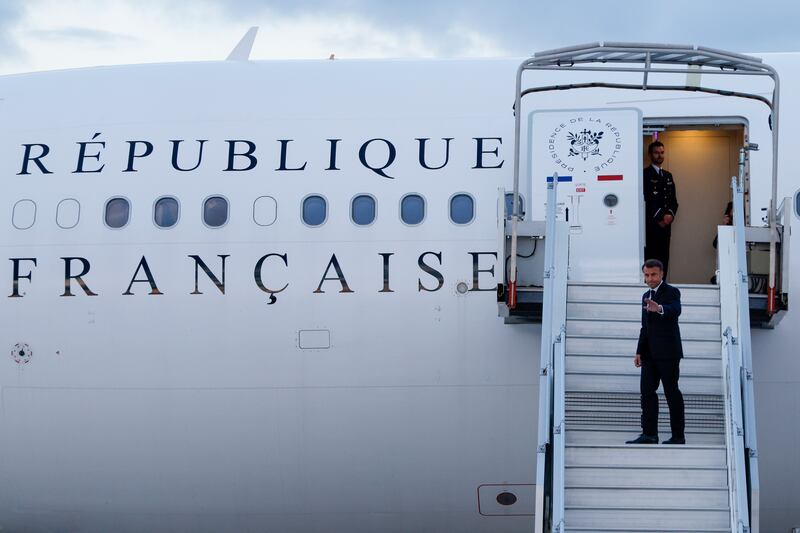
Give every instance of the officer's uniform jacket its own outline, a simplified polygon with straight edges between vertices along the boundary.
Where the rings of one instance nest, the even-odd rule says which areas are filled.
[[[654,167],[651,165],[644,170],[643,175],[644,180],[643,187],[644,195],[646,206],[646,221],[650,224],[660,222],[666,214],[670,214],[674,217],[678,209],[674,180],[671,173],[662,169],[660,176]]]

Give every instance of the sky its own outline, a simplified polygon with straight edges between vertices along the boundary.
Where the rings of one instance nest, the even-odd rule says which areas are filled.
[[[800,51],[800,0],[673,0],[658,2],[650,0],[207,0],[0,0],[0,74],[102,65],[224,59],[251,25],[260,29],[250,58],[260,59],[345,58],[427,58],[525,56],[541,50],[596,41],[628,41],[696,44],[742,52]]]

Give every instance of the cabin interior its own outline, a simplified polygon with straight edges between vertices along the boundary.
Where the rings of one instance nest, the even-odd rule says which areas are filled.
[[[679,209],[673,224],[670,251],[669,279],[671,283],[684,284],[709,284],[717,268],[716,250],[713,245],[718,225],[722,225],[725,209],[732,198],[730,186],[732,176],[738,175],[739,151],[746,139],[746,124],[682,124],[672,125],[645,120],[643,145],[643,167],[651,165],[647,150],[649,144],[657,139],[665,144],[665,159],[663,167],[672,173],[675,183]]]

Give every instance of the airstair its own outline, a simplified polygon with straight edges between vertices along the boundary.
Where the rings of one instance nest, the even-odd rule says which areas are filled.
[[[632,446],[623,444],[640,433],[639,371],[633,364],[641,321],[642,285],[569,283],[567,299],[565,367],[565,418],[564,523],[567,531],[730,531],[721,354],[719,291],[717,286],[680,286],[682,301],[681,330],[686,358],[681,363],[681,385],[686,406],[686,446]],[[663,440],[670,436],[666,404],[661,395],[659,436]]]
[[[535,532],[716,532],[747,533],[759,531],[759,476],[753,387],[750,327],[773,327],[788,307],[788,249],[790,232],[787,200],[777,198],[777,173],[779,80],[776,71],[756,58],[700,47],[615,43],[597,43],[538,53],[519,67],[516,86],[514,192],[498,191],[498,270],[504,277],[498,288],[498,310],[505,323],[541,322]],[[764,227],[747,227],[748,152],[756,147],[746,142],[740,151],[739,174],[731,179],[734,226],[718,226],[717,285],[678,285],[682,295],[681,333],[684,353],[679,384],[684,396],[687,445],[625,445],[640,433],[639,369],[633,366],[641,318],[643,236],[641,147],[626,141],[642,135],[643,113],[637,108],[522,109],[522,97],[534,93],[588,88],[691,91],[760,101],[769,107],[772,139],[772,192]],[[697,72],[707,75],[763,77],[774,82],[772,96],[689,84]],[[748,292],[748,267],[758,249],[769,253],[768,291],[760,308]],[[523,87],[523,73],[537,71],[579,73],[571,84]],[[667,404],[660,391],[659,438],[671,437]],[[586,82],[589,72],[643,76],[637,84],[621,76]],[[522,207],[521,191],[531,200],[526,213]],[[670,76],[678,76],[679,83],[662,84]],[[524,164],[526,183],[519,183]],[[608,149],[603,139],[616,139]]]
[[[720,285],[680,285],[682,306],[680,323],[684,353],[680,382],[686,406],[686,445],[628,445],[624,443],[640,433],[639,371],[633,364],[641,322],[641,296],[647,287],[637,284],[568,281],[569,223],[555,219],[557,180],[549,185],[545,243],[537,475],[536,531],[569,532],[719,532],[742,533],[758,530],[758,471],[752,389],[746,267],[743,268],[744,219],[739,216],[735,227],[719,227]],[[660,391],[659,435],[662,441],[670,437],[668,407]],[[734,208],[742,212],[742,189],[733,178]]]

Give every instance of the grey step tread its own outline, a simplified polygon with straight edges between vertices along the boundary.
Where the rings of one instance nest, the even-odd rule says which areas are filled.
[[[668,528],[660,527],[656,528],[640,527],[631,528],[627,527],[605,526],[599,527],[565,526],[564,533],[659,533],[731,533],[730,529],[684,527],[676,528]]]
[[[646,445],[652,448],[664,448],[671,446],[670,449],[691,450],[726,450],[726,446],[722,445],[692,444],[677,446],[665,445],[660,444],[658,445]],[[597,449],[597,448],[606,449],[629,449],[631,445],[619,444],[611,444],[607,445],[595,444],[567,444],[566,447],[569,448]]]
[[[686,488],[714,486],[721,488],[727,488],[727,468],[672,467],[666,466],[662,468],[646,467],[633,467],[622,465],[599,465],[597,466],[565,466],[564,475],[565,484],[574,485],[590,488],[596,485],[601,486],[636,487],[651,486],[656,479],[658,483],[665,485],[680,485]]]
[[[692,511],[722,511],[729,512],[729,506],[698,506],[674,507],[659,505],[647,507],[647,510],[656,512],[661,511],[669,512]],[[592,510],[641,511],[642,507],[631,506],[627,505],[599,506],[577,505],[565,505],[565,509],[576,510]]]
[[[566,430],[601,430],[608,429],[613,430],[640,431],[640,413],[631,412],[626,416],[612,416],[604,414],[580,412],[567,412],[565,416]],[[704,416],[693,413],[686,413],[685,422],[685,432],[690,433],[702,434],[715,433],[723,433],[725,428],[724,419],[721,415]],[[666,431],[670,434],[668,410],[659,410],[659,421],[658,425],[659,431]]]
[[[636,489],[596,487],[591,488],[581,487],[565,487],[565,506],[600,507],[614,507],[623,502],[629,507],[644,509],[659,507],[683,508],[700,507],[729,510],[729,494],[726,488],[713,488],[709,489],[701,488],[686,489],[681,487]]]
[[[641,408],[639,391],[625,392],[588,392],[568,391],[565,395],[565,405],[567,411],[583,412],[590,411],[600,414],[607,414],[615,412],[624,412],[637,411]],[[683,392],[686,413],[692,413],[699,414],[703,413],[716,414],[724,412],[724,398],[720,395],[692,394]],[[659,394],[659,408],[667,408],[666,400],[663,394]]]
[[[614,318],[592,317],[580,317],[570,318],[568,315],[567,320],[567,328],[570,322],[602,322],[625,323],[636,323],[637,325],[641,324],[641,318]],[[679,319],[679,324],[682,325],[689,324],[720,325],[720,320],[697,320],[699,319],[683,320]]]
[[[638,336],[626,335],[602,335],[580,334],[571,334],[567,333],[567,338],[602,340],[612,339],[623,340],[634,340],[638,341]],[[693,337],[688,337],[681,335],[682,342],[692,341],[693,342],[722,343],[722,337],[713,339]]]
[[[631,402],[639,403],[640,396],[638,392],[632,393],[610,391],[608,392],[594,392],[590,393],[568,392],[564,395],[567,401],[589,401],[593,402],[597,405],[609,404],[618,405],[627,405]],[[684,399],[687,405],[691,404],[709,406],[711,405],[723,407],[724,397],[720,394],[684,394]]]
[[[623,354],[632,356],[636,350],[638,342],[638,336],[632,336],[617,338],[572,335],[566,337],[566,355],[589,352],[595,354]],[[682,338],[684,357],[692,357],[697,355],[721,357],[722,352],[722,344],[721,339],[713,341],[693,341]]]
[[[632,366],[632,371],[628,372],[593,370],[566,370],[565,374],[566,376],[575,375],[590,375],[614,377],[625,377],[634,376],[638,378],[640,374],[640,370]],[[712,378],[721,380],[721,374],[701,373],[691,373],[682,371],[681,369],[679,382],[688,378]]]
[[[599,338],[619,337],[634,338],[638,340],[641,328],[640,322],[632,320],[619,320],[615,321],[602,319],[580,319],[576,320],[568,320],[566,324],[566,336],[581,335]],[[680,327],[681,337],[688,340],[699,339],[710,341],[721,341],[722,337],[721,329],[719,323],[682,323]]]
[[[601,393],[609,391],[616,391],[633,393],[639,391],[640,385],[640,376],[634,373],[626,374],[591,372],[567,372],[565,385],[568,392],[596,392]],[[680,382],[680,390],[686,394],[720,394],[724,388],[721,376],[681,375]]]
[[[641,371],[633,365],[633,356],[624,357],[618,356],[602,356],[569,354],[566,358],[566,372],[609,372],[624,375],[634,374],[639,375]],[[722,376],[722,360],[711,358],[685,358],[680,364],[681,377],[693,375],[712,376]]]
[[[646,288],[645,284],[639,283],[607,282],[583,281],[573,281],[568,281],[568,286],[599,287],[641,287]],[[675,287],[682,289],[690,289],[719,290],[719,286],[715,284],[671,284]]]
[[[631,436],[612,442],[622,442],[632,439],[642,432],[638,422],[638,417],[631,417],[627,424],[612,423],[614,421],[586,421],[567,419],[567,431],[598,431],[615,430],[617,427],[621,433]],[[697,423],[691,420],[687,420],[685,429],[684,431],[690,443],[695,442],[692,437],[703,435],[719,435],[723,441],[725,428],[724,424],[720,423],[713,426],[703,423]],[[664,414],[658,425],[659,436],[663,440],[669,437],[671,433],[668,417]],[[704,439],[703,443],[707,443]]]
[[[632,301],[628,299],[620,300],[615,300],[591,298],[573,298],[567,299],[567,303],[572,304],[577,304],[608,305],[615,306],[619,305],[634,306],[640,308],[642,302],[636,301]],[[699,302],[695,303],[681,303],[682,308],[689,307],[695,307],[700,308],[705,307],[718,308],[720,303],[703,303]]]
[[[708,466],[686,465],[649,465],[645,466],[641,465],[613,464],[597,464],[565,465],[565,469],[581,469],[604,470],[628,470],[638,472],[645,470],[673,471],[677,470],[686,471],[727,471],[727,466]],[[651,447],[655,448],[658,445],[627,445],[633,448],[643,449]],[[663,447],[672,445],[660,445]],[[675,446],[675,448],[680,448],[680,446]]]
[[[642,430],[638,427],[629,426],[625,427],[577,427],[569,425],[566,434],[566,444],[621,444],[628,440],[635,438]],[[686,441],[691,444],[725,444],[725,436],[724,431],[708,432],[695,432],[693,428],[686,426]],[[670,436],[669,427],[659,427],[661,437]]]
[[[662,445],[640,445],[583,447],[567,446],[565,452],[565,463],[566,467],[581,466],[595,466],[600,464],[625,465],[632,468],[649,467],[673,467],[680,468],[687,467],[727,468],[727,457],[725,448],[712,447],[702,448],[687,446]]]
[[[620,358],[629,359],[632,363],[634,355],[630,353],[591,353],[571,352],[567,352],[566,355],[567,358],[574,356],[585,357],[610,358]],[[721,353],[716,355],[698,355],[684,356],[684,359],[705,360],[721,362]]]
[[[649,288],[645,285],[618,285],[584,284],[569,283],[567,287],[567,301],[580,300],[638,301]],[[719,288],[715,286],[677,286],[681,293],[681,304],[719,304],[720,298]]]
[[[642,307],[640,302],[612,302],[585,300],[569,300],[566,306],[566,315],[567,319],[593,318],[598,319],[641,320]],[[719,304],[683,304],[680,319],[681,324],[695,321],[720,321],[721,313]]]
[[[571,405],[567,402],[566,413],[573,413],[577,415],[584,413],[592,413],[596,415],[609,416],[624,416],[632,413],[639,414],[641,411],[641,407],[637,406],[597,409],[599,408],[589,405]],[[705,417],[719,416],[720,417],[724,416],[724,407],[714,408],[691,408],[685,407],[685,412],[687,416],[693,415]],[[669,409],[665,401],[659,408]]]
[[[622,491],[628,491],[637,493],[643,493],[651,491],[686,491],[721,492],[727,494],[728,490],[727,487],[711,486],[702,487],[702,486],[687,488],[681,485],[664,485],[641,487],[628,487],[610,486],[594,485],[590,487],[578,485],[565,485],[565,490],[585,490]]]
[[[692,509],[656,510],[652,513],[647,510],[637,509],[613,508],[615,509],[570,509],[565,511],[565,524],[571,524],[575,526],[590,526],[594,528],[615,527],[622,526],[626,527],[635,526],[639,528],[647,528],[658,527],[664,529],[672,528],[676,529],[690,527],[723,528],[729,525],[730,521],[729,511],[725,509]]]

